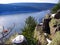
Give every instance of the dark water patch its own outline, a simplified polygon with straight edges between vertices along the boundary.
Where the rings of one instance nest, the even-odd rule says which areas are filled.
[[[57,4],[47,3],[14,3],[10,4],[0,4],[0,15],[5,15],[12,14],[25,13],[26,13],[39,12],[44,10],[48,10],[55,6]]]

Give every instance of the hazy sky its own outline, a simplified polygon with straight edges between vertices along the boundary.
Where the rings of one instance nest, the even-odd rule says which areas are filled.
[[[6,4],[11,3],[15,3],[19,2],[17,3],[28,2],[35,2],[33,3],[37,2],[39,3],[43,2],[47,3],[45,2],[50,3],[57,3],[59,1],[57,0],[0,0],[0,4]]]

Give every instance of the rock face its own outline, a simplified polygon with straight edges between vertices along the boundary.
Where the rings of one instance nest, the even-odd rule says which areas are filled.
[[[51,19],[50,23],[49,21],[50,31],[51,35],[53,35],[58,31],[60,31],[60,25],[59,27],[60,23],[60,11],[58,11],[55,15],[55,17]]]
[[[53,35],[58,31],[60,31],[60,25],[57,24],[59,23],[55,24],[57,23],[53,24],[55,23],[51,21],[50,24],[50,29],[51,35]]]
[[[50,19],[44,19],[43,26],[43,28],[45,32],[46,33],[50,34],[50,30],[49,23]]]
[[[41,24],[38,24],[35,29],[34,34],[34,39],[35,37],[38,41],[37,45],[47,45],[47,42],[46,37],[49,38],[43,34],[46,33],[53,35],[52,36],[54,36],[54,34],[58,31],[60,31],[60,11],[57,12],[57,13],[53,15],[53,18],[52,16],[51,18],[52,14],[50,15],[46,15]]]
[[[49,25],[50,19],[51,21],[50,15],[46,15],[44,19],[43,20],[43,28],[44,32],[50,34],[50,29]]]
[[[43,26],[41,25],[37,25],[34,32],[34,39],[35,37],[37,41],[38,39],[37,45],[47,45],[47,43],[48,43],[44,34],[43,33]]]

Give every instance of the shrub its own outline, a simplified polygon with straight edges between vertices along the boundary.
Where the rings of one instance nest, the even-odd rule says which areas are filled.
[[[51,11],[52,13],[56,13],[60,8],[60,3],[57,4],[57,5],[53,7]]]
[[[34,34],[33,33],[36,26],[36,21],[33,17],[29,16],[26,20],[25,22],[25,26],[22,30],[22,34],[26,37],[28,44],[29,45],[36,45],[36,41],[33,37]]]

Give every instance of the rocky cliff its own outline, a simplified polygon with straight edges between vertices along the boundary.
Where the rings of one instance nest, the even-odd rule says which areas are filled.
[[[51,18],[51,21],[49,22],[49,26],[50,26],[50,33],[51,33],[51,35],[54,35],[57,31],[60,31],[60,11],[59,11],[54,15],[54,17]],[[51,16],[53,16],[51,15]]]
[[[37,42],[38,40],[37,45],[47,45],[48,42],[47,41],[45,36],[43,32],[43,26],[41,25],[37,25],[34,32],[34,38],[36,38]]]
[[[54,35],[57,31],[60,31],[60,10],[59,11],[57,11],[57,13],[54,14],[46,15],[45,18],[43,20],[42,23],[39,24],[36,27],[34,32],[34,38],[36,38],[38,40],[39,43],[38,43],[38,45],[47,45],[47,41],[46,38],[51,38],[52,39],[50,36],[54,36]],[[51,35],[49,36],[49,35]]]

